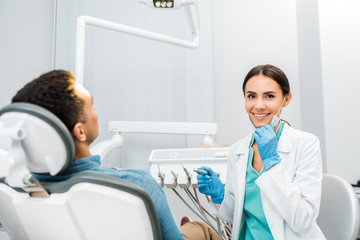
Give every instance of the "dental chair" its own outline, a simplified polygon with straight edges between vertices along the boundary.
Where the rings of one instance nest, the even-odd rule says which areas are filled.
[[[343,179],[337,176],[329,174],[323,174],[322,191],[322,196],[319,215],[317,222],[327,240],[356,240],[359,229],[359,217],[360,213],[359,208],[359,202],[353,187]]]
[[[98,174],[79,174],[65,181],[44,183],[38,182],[30,173],[58,175],[67,168],[74,155],[74,146],[70,134],[63,123],[53,114],[45,109],[36,105],[25,103],[13,103],[0,110],[0,221],[11,239],[32,240],[97,239],[135,239],[156,240],[161,239],[160,227],[153,204],[149,196],[141,187],[125,180]]]

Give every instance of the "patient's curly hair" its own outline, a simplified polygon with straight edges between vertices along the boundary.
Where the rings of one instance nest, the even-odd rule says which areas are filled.
[[[70,132],[78,121],[79,122],[84,121],[83,102],[76,94],[75,89],[75,80],[73,75],[70,71],[60,70],[53,70],[42,75],[28,83],[24,87],[20,89],[12,99],[12,102],[25,102],[35,104],[44,107],[56,115],[66,125]]]

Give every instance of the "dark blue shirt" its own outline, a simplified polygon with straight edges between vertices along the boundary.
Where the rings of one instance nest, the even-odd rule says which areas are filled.
[[[126,169],[120,169],[101,166],[99,155],[93,155],[78,160],[72,161],[67,169],[59,175],[55,176],[47,175],[42,175],[32,174],[41,182],[47,182],[62,181],[80,173],[96,173],[116,177],[127,180],[136,184],[143,188],[150,196],[154,204],[160,224],[162,237],[165,240],[183,240],[183,239],[176,225],[172,216],[164,193],[161,187],[151,175],[148,171],[144,170]]]

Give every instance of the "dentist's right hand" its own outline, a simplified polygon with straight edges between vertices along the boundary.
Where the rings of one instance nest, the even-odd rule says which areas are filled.
[[[208,167],[203,166],[199,168],[208,172],[208,174],[198,174],[197,176],[198,184],[198,188],[201,193],[208,195],[210,195],[213,202],[217,204],[219,204],[223,201],[224,197],[224,186],[221,181],[217,175],[212,169]]]

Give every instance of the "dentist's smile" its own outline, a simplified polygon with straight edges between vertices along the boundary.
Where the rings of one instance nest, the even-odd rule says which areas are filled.
[[[252,113],[255,118],[255,119],[260,121],[265,119],[266,117],[270,115],[270,113],[260,113],[262,114],[258,113]]]

